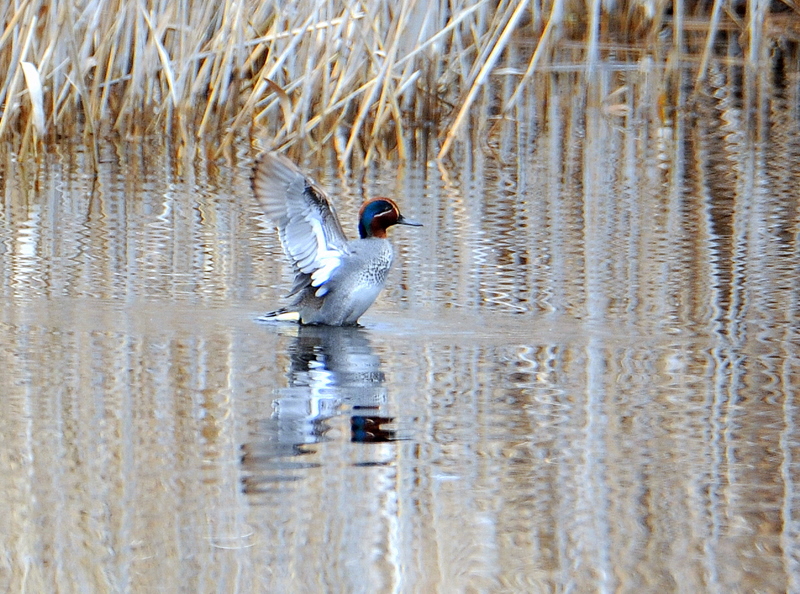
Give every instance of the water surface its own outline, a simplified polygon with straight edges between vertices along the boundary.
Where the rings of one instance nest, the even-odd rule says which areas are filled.
[[[355,215],[363,196],[394,195],[407,215],[426,226],[391,229],[397,257],[387,288],[357,329],[328,329],[257,323],[255,317],[281,303],[291,278],[274,234],[248,192],[252,154],[245,149],[227,162],[183,161],[158,142],[102,144],[96,176],[90,153],[70,144],[22,164],[5,152],[1,163],[4,206],[0,218],[0,407],[0,497],[2,501],[0,581],[7,591],[99,591],[302,592],[799,591],[798,374],[798,122],[785,88],[765,83],[759,119],[749,118],[724,75],[689,107],[661,114],[650,71],[609,69],[596,83],[621,105],[595,104],[573,74],[543,74],[547,97],[532,96],[487,139],[464,139],[453,161],[427,162],[420,135],[410,162],[377,161],[364,171],[340,169],[329,160],[306,164],[332,193],[347,232],[354,237]]]

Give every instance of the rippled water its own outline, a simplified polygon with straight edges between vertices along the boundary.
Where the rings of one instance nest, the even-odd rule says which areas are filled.
[[[73,144],[23,164],[3,152],[0,227],[0,390],[0,501],[0,582],[6,591],[378,592],[799,591],[798,411],[798,126],[795,97],[778,84],[762,88],[764,108],[752,119],[721,71],[690,108],[660,114],[649,72],[606,72],[600,78],[605,97],[624,83],[618,105],[594,104],[572,74],[543,76],[548,99],[529,97],[516,115],[442,165],[426,163],[421,140],[409,164],[380,163],[361,174],[322,163],[308,165],[332,193],[350,235],[362,196],[391,195],[425,228],[393,228],[397,259],[386,291],[354,330],[257,323],[254,318],[281,303],[290,278],[276,239],[248,192],[251,155],[245,149],[230,162],[183,161],[157,142],[100,146],[97,177],[89,154]]]

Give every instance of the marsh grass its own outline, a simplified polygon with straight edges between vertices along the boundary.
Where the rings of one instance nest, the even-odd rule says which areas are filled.
[[[750,1],[736,7],[718,0],[708,5],[624,0],[608,11],[601,2],[507,0],[360,2],[329,0],[290,2],[214,2],[190,0],[11,0],[4,9],[0,48],[0,135],[22,154],[78,134],[91,141],[111,135],[127,138],[166,134],[183,147],[210,146],[218,154],[246,136],[273,147],[300,146],[309,151],[332,144],[342,160],[360,152],[368,161],[375,153],[409,154],[409,141],[416,133],[436,136],[441,158],[466,130],[484,130],[493,118],[514,117],[521,98],[542,70],[573,69],[589,77],[600,63],[609,61],[633,65],[646,58],[663,66],[664,88],[676,70],[692,64],[696,88],[702,87],[710,62],[721,58],[754,68],[774,44],[795,44],[800,35],[797,6]]]

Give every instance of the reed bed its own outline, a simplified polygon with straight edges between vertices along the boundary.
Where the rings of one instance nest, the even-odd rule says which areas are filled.
[[[223,152],[244,137],[257,138],[274,147],[298,144],[311,151],[332,143],[343,160],[357,151],[368,158],[376,152],[408,154],[408,139],[418,132],[436,137],[439,157],[446,155],[464,131],[485,128],[487,119],[476,114],[510,117],[538,71],[569,68],[589,75],[607,61],[634,65],[642,59],[656,60],[667,74],[691,62],[697,86],[702,84],[711,60],[723,58],[755,66],[774,43],[795,44],[800,35],[797,4],[772,4],[750,0],[735,8],[721,0],[694,6],[680,2],[625,0],[615,3],[567,0],[476,0],[369,2],[322,0],[248,2],[193,0],[11,0],[1,12],[3,25],[0,44],[0,136],[22,153],[78,135],[93,141],[111,135],[127,138],[166,134],[183,146],[209,146]]]

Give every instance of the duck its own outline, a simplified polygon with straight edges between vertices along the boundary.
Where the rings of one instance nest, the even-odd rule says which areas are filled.
[[[419,227],[423,224],[404,218],[394,200],[384,197],[368,200],[361,206],[358,217],[359,239],[348,240],[332,203],[325,191],[285,156],[272,152],[264,152],[256,159],[252,179],[253,193],[266,215],[277,229],[282,248],[294,268],[294,283],[287,297],[295,297],[289,305],[261,316],[260,321],[287,320],[298,322],[302,325],[357,326],[359,319],[375,301],[385,285],[393,259],[393,248],[387,237],[387,229],[395,225]]]

